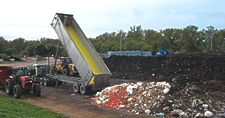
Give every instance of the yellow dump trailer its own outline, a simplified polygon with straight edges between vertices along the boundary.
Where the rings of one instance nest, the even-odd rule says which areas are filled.
[[[73,15],[69,14],[56,13],[52,21],[51,25],[57,34],[59,39],[63,45],[72,61],[79,73],[81,77],[77,79],[77,82],[73,77],[74,89],[75,92],[80,91],[82,94],[87,92],[87,88],[91,88],[93,90],[104,88],[108,86],[109,86],[110,71],[101,58],[98,54],[97,52],[80,27],[74,18]],[[64,81],[64,79],[60,79],[61,77],[59,79],[60,81]],[[64,77],[65,78],[69,79],[67,78],[69,77]]]

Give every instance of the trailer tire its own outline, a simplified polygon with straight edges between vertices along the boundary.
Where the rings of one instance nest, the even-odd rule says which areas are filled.
[[[83,85],[81,85],[80,88],[80,93],[84,95],[90,94],[91,92],[91,87],[86,87]]]
[[[41,94],[41,88],[39,84],[35,83],[34,82],[33,89],[33,95],[37,97],[39,97]]]
[[[78,84],[74,84],[73,86],[73,90],[75,93],[79,93],[80,91],[80,86]]]
[[[39,80],[40,85],[43,85],[43,79],[41,77]]]
[[[13,93],[13,83],[11,79],[7,79],[5,82],[5,90],[7,94],[8,95],[12,95]]]
[[[63,75],[68,76],[70,75],[70,72],[69,68],[64,68],[63,71]]]
[[[13,90],[13,91],[15,98],[21,98],[21,89],[19,85],[14,85]]]
[[[44,86],[48,86],[49,84],[48,80],[46,79],[43,80]]]

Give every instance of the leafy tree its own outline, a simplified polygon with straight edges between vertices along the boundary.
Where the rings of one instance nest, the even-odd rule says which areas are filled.
[[[12,53],[17,54],[18,54],[22,51],[25,50],[26,47],[24,46],[25,42],[25,39],[20,37],[16,39],[14,39],[14,40],[9,42],[9,47],[11,48],[15,46],[15,51]]]
[[[198,27],[191,25],[183,29],[183,32],[182,39],[185,40],[185,43],[182,49],[183,49],[184,52],[198,52],[198,47],[196,42],[198,38],[198,31],[197,33]]]
[[[49,55],[46,53],[48,51],[45,45],[43,44],[38,44],[40,45],[36,45],[34,48],[34,55],[47,56]]]
[[[0,54],[4,54],[7,48],[8,48],[8,44],[9,44],[7,40],[6,40],[2,37],[0,37],[0,45],[1,49],[0,50]]]

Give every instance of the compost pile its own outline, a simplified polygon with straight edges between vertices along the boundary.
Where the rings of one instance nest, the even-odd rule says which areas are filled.
[[[147,81],[151,82],[154,81],[158,82],[163,81],[169,82],[171,84],[172,88],[170,92],[173,93],[177,92],[181,90],[189,83],[195,84],[201,89],[208,91],[225,91],[224,81],[225,69],[225,51],[213,51],[215,52],[201,53],[190,53],[176,54],[164,56],[141,57],[141,56],[130,57],[126,56],[112,56],[109,58],[105,58],[104,61],[110,70],[112,74],[112,78],[126,79],[138,81]]]
[[[166,117],[172,116],[183,117],[187,118],[188,117],[204,117],[202,116],[209,117],[215,116],[217,117],[221,116],[225,117],[224,111],[225,107],[225,102],[215,101],[207,92],[200,90],[196,85],[188,84],[182,91],[178,92],[173,95],[167,94],[170,90],[171,86],[166,82],[138,82],[136,83],[123,83],[119,85],[116,85],[106,88],[100,92],[97,92],[96,96],[97,97],[93,98],[95,103],[101,108],[121,109],[125,109],[129,112],[140,114],[144,114],[153,116]]]
[[[212,51],[214,52],[202,53],[191,53],[175,54],[164,56],[141,57],[141,56],[130,57],[124,56],[112,56],[109,58],[105,58],[104,61],[112,73],[111,78],[116,79],[127,79],[142,82],[142,84],[134,83],[126,83],[110,87],[103,90],[102,92],[98,93],[94,99],[96,103],[101,107],[124,108],[129,112],[133,112],[137,114],[144,114],[160,116],[169,116],[167,115],[184,117],[222,115],[219,113],[224,113],[225,105],[224,101],[225,99],[223,95],[219,101],[214,99],[210,93],[216,91],[220,92],[225,92],[225,81],[224,76],[225,72],[225,51]],[[169,91],[163,92],[165,91],[165,82],[169,84]],[[128,91],[129,86],[137,86],[133,88],[133,93]],[[163,82],[164,84],[156,84]]]

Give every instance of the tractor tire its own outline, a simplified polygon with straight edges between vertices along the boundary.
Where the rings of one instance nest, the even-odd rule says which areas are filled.
[[[43,79],[44,86],[48,86],[49,84],[48,80],[47,79]]]
[[[74,84],[73,86],[73,90],[75,93],[79,93],[80,91],[80,86],[78,84]]]
[[[40,78],[39,80],[39,84],[42,85],[43,85],[43,78]]]
[[[11,79],[7,79],[5,82],[5,90],[7,94],[8,95],[12,95],[13,93],[13,81]]]
[[[64,68],[63,71],[63,75],[68,76],[70,75],[70,72],[69,68]]]
[[[90,94],[91,92],[91,87],[86,87],[83,85],[81,85],[80,88],[80,93],[84,95]]]
[[[21,89],[19,85],[14,85],[13,91],[15,98],[21,98]]]
[[[33,89],[33,95],[37,97],[39,97],[41,94],[41,88],[39,84],[35,83],[34,82]]]

